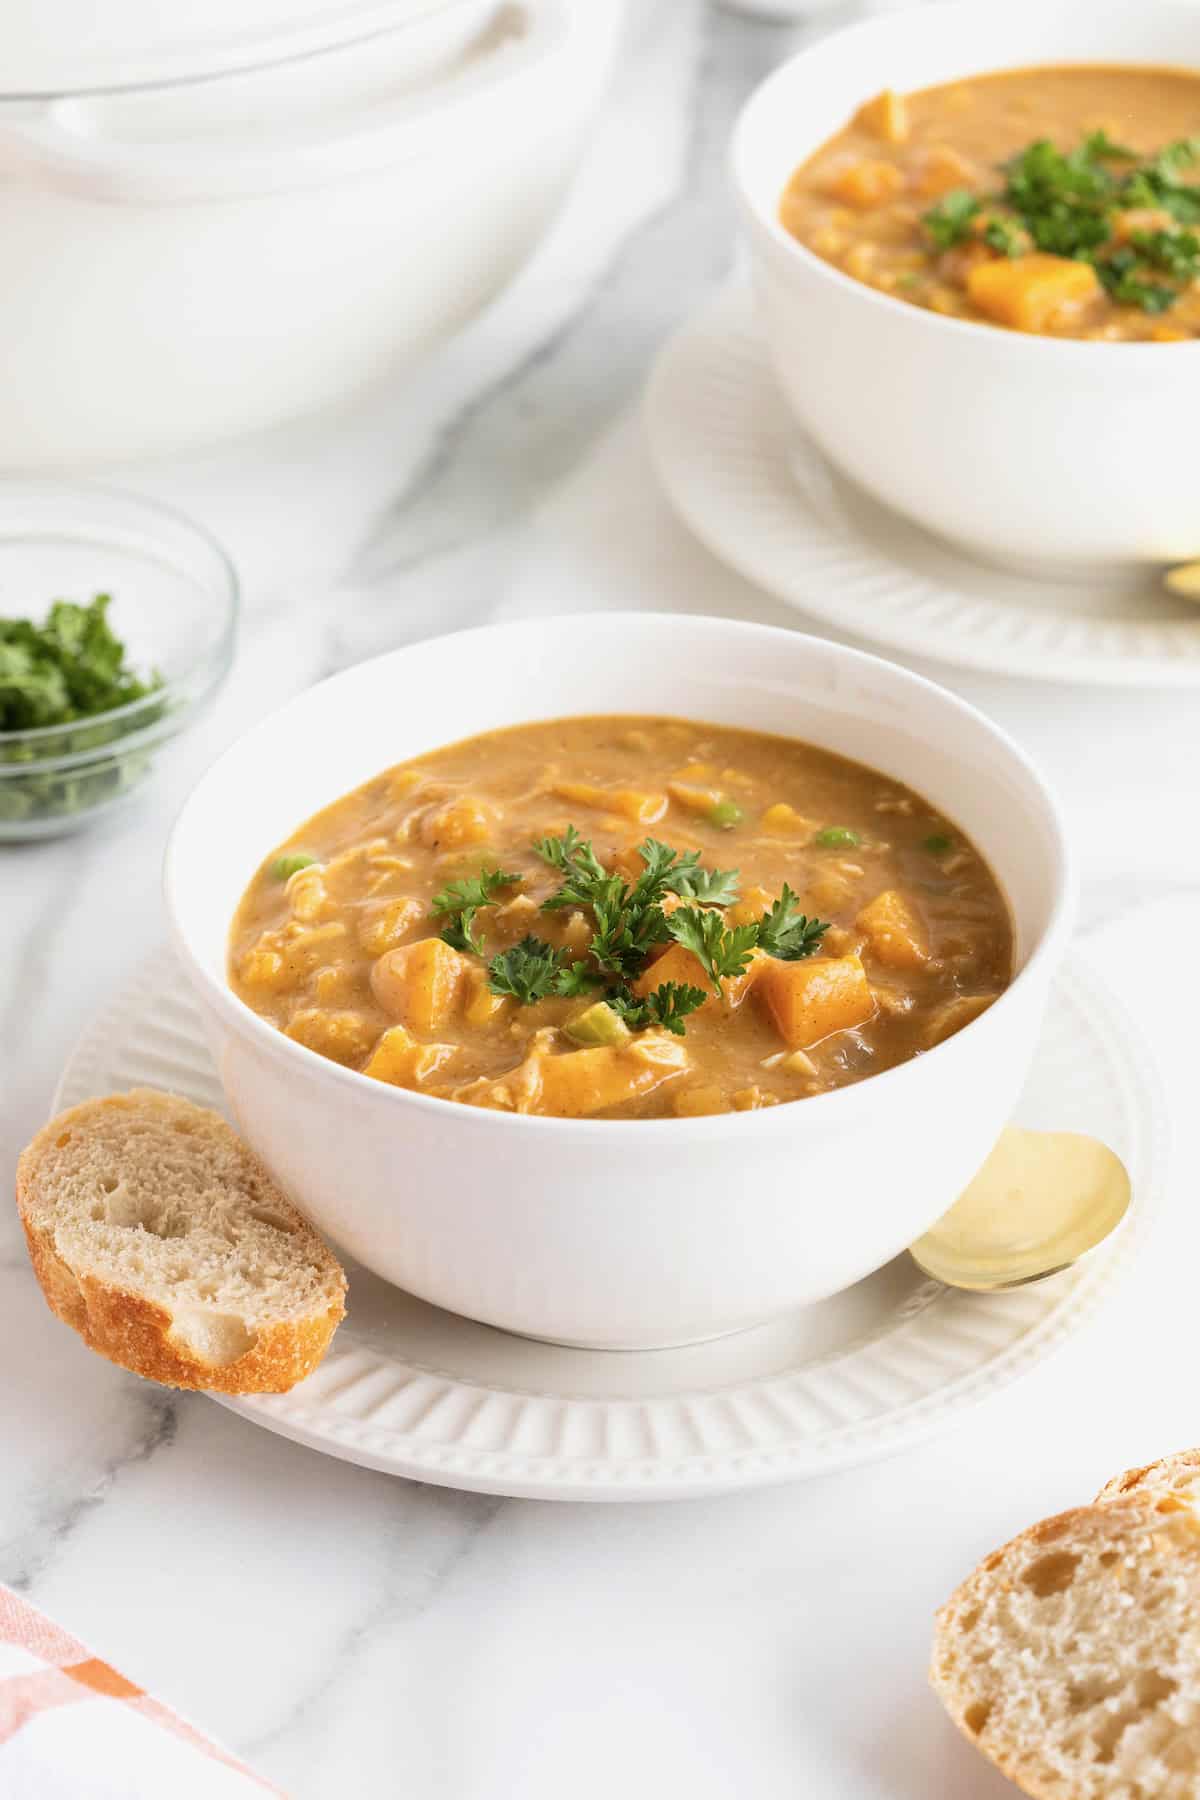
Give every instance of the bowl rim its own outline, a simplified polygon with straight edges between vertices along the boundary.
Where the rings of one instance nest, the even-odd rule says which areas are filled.
[[[889,11],[843,26],[802,47],[767,75],[745,100],[734,123],[726,163],[743,225],[782,270],[802,269],[831,283],[849,305],[851,297],[883,310],[893,321],[903,317],[920,322],[911,328],[994,346],[993,355],[1052,357],[1084,361],[1119,350],[1122,364],[1141,363],[1167,349],[1200,352],[1200,337],[1169,345],[1147,341],[1119,342],[1065,338],[1008,329],[982,320],[961,319],[939,314],[859,281],[817,255],[784,228],[778,216],[779,187],[770,205],[758,197],[746,173],[746,147],[760,114],[832,45],[869,39],[895,29],[901,15],[909,24],[933,26],[948,14],[996,17],[993,0],[935,0],[914,13]],[[1011,0],[1005,10],[1005,20],[1019,23],[1022,17],[1043,17],[1048,9],[1045,0]],[[1194,7],[1179,0],[1150,0],[1150,10],[1197,20]],[[1083,22],[1090,14],[1083,4],[1063,5],[1057,0],[1052,9],[1077,14]],[[1200,76],[1200,40],[1195,65],[1148,62],[1145,66],[1178,67]],[[1080,57],[1091,66],[1106,67],[1103,57]],[[1007,66],[978,70],[983,75],[1007,73]],[[1116,68],[1132,67],[1128,60],[1107,65]],[[1029,66],[1016,60],[1013,70]]]
[[[20,479],[0,481],[0,542],[4,535],[5,507],[26,502],[62,504],[66,521],[79,505],[114,503],[141,519],[149,538],[166,525],[192,542],[211,563],[211,573],[196,581],[216,603],[214,635],[201,654],[182,671],[145,694],[123,705],[56,724],[0,731],[0,781],[77,768],[95,760],[150,744],[167,733],[156,728],[164,724],[174,729],[212,693],[230,667],[241,609],[241,586],[235,562],[218,538],[204,525],[179,508],[129,490],[98,482]],[[43,757],[9,762],[4,757],[15,748],[36,747],[73,733],[128,723],[129,727],[102,744]],[[107,535],[99,525],[80,533],[81,538],[122,543],[117,530]],[[154,714],[141,730],[136,723],[143,714]]]
[[[287,1069],[345,1090],[348,1101],[394,1107],[398,1122],[413,1106],[443,1119],[448,1129],[487,1129],[497,1119],[507,1131],[591,1138],[617,1146],[630,1131],[636,1140],[652,1127],[671,1127],[675,1141],[704,1140],[729,1130],[790,1131],[801,1128],[793,1113],[828,1120],[835,1106],[844,1112],[874,1104],[869,1095],[931,1078],[923,1072],[932,1062],[936,1073],[966,1038],[973,1043],[1011,1009],[1014,994],[1059,962],[1073,923],[1079,881],[1060,803],[1034,763],[1008,733],[960,696],[904,666],[813,634],[710,615],[637,611],[555,615],[483,626],[422,640],[358,663],[300,692],[230,744],[193,786],[169,830],[162,866],[162,890],[172,940],[193,989],[230,1029]],[[863,672],[884,669],[953,710],[973,730],[982,731],[1025,776],[1041,803],[1048,832],[1047,858],[1053,891],[1046,922],[1024,965],[989,1008],[952,1037],[920,1055],[854,1083],[791,1103],[750,1112],[663,1119],[572,1119],[492,1112],[383,1083],[331,1060],[289,1038],[240,999],[225,980],[218,980],[192,951],[175,902],[181,847],[191,807],[207,779],[294,707],[352,677],[368,666],[399,659],[432,643],[500,646],[525,634],[571,623],[583,631],[602,627],[624,633],[668,625],[704,636],[752,635],[775,642],[801,640]]]

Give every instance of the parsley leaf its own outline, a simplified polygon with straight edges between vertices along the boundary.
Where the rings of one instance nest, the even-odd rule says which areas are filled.
[[[7,774],[0,786],[0,820],[10,822],[68,816],[96,808],[137,783],[152,767],[151,755],[144,749],[121,748],[119,740],[128,733],[144,731],[165,716],[169,703],[165,696],[123,717],[104,717],[157,694],[164,684],[158,673],[140,674],[128,663],[125,646],[107,621],[110,597],[101,593],[86,605],[56,600],[40,623],[30,618],[0,618],[0,765],[47,762],[59,758],[78,757],[71,767]],[[34,746],[24,741],[3,741],[4,734],[63,727]]]
[[[582,995],[603,984],[602,977],[588,969],[587,964],[582,961],[576,961],[561,967],[555,990],[558,995],[564,997],[576,997]]]
[[[1018,227],[1011,221],[999,215],[994,215],[987,221],[982,234],[983,241],[999,254],[1010,258],[1021,254],[1026,245]]]
[[[704,904],[722,906],[733,904],[739,897],[738,871],[709,870],[697,867],[678,870],[671,878],[671,891],[684,898],[693,898]]]
[[[640,1001],[628,986],[644,970],[649,951],[673,939],[696,956],[718,996],[722,981],[741,975],[758,948],[781,960],[798,960],[814,954],[828,925],[801,912],[796,896],[787,885],[760,921],[729,928],[720,909],[738,898],[738,871],[700,868],[699,851],[680,852],[650,837],[637,848],[644,868],[632,885],[605,868],[590,845],[572,825],[562,835],[543,838],[533,848],[562,878],[561,886],[542,906],[548,913],[575,906],[592,913],[593,931],[586,961],[568,961],[568,954],[530,936],[490,965],[492,990],[526,1001],[584,993],[594,987],[605,988],[603,999],[631,1029],[654,1025],[683,1036],[683,1020],[709,998],[703,987],[666,981]],[[705,904],[682,905],[667,914],[662,904],[668,894]]]
[[[559,992],[559,980],[563,974],[565,953],[530,934],[510,949],[495,956],[489,964],[489,987],[494,993],[515,999],[523,1004],[530,1004]]]
[[[582,838],[573,825],[568,825],[562,837],[550,836],[536,842],[533,847],[536,854],[564,875],[564,889],[545,906],[588,905],[589,884],[607,879],[607,872],[595,856],[591,844]],[[578,890],[568,896],[567,888]]]
[[[632,886],[606,869],[572,825],[561,837],[549,837],[534,845],[535,852],[563,875],[563,884],[542,906],[546,911],[578,906],[591,911],[595,928],[589,954],[597,965],[622,981],[637,975],[649,951],[667,940],[669,934],[661,903],[667,892],[723,899],[736,897],[736,872],[701,870],[698,851],[681,853],[649,837],[637,849],[645,867]]]
[[[1034,141],[1003,165],[1004,187],[995,200],[960,188],[947,193],[922,219],[929,238],[942,251],[974,238],[1003,257],[1021,256],[1027,248],[1092,264],[1103,287],[1114,301],[1157,315],[1172,306],[1185,286],[1200,278],[1200,238],[1187,227],[1200,225],[1200,184],[1185,178],[1200,160],[1200,135],[1179,139],[1146,160],[1102,131],[1093,132],[1071,151],[1062,151],[1047,137]],[[1121,232],[1121,216],[1141,211],[1166,216],[1175,226]]]
[[[808,917],[799,910],[798,899],[786,882],[779,896],[757,926],[759,947],[775,958],[786,961],[807,959],[819,949],[822,936],[829,928],[829,923]]]
[[[1136,249],[1129,244],[1096,261],[1096,273],[1106,290],[1116,302],[1138,306],[1145,312],[1152,314],[1164,313],[1177,298],[1176,290],[1163,282],[1145,279],[1153,265],[1143,262]]]
[[[638,1001],[625,988],[608,995],[607,1003],[632,1030],[656,1025],[678,1036],[685,1036],[683,1019],[706,1003],[709,997],[704,990],[687,984],[666,982]]]
[[[744,971],[759,943],[759,925],[750,924],[727,928],[720,912],[684,907],[673,912],[666,921],[669,935],[694,954],[704,967],[716,993],[720,996],[722,979],[734,978]]]
[[[125,647],[106,620],[112,597],[100,594],[87,606],[65,601],[54,602],[41,626],[29,619],[0,619],[0,732],[20,731],[65,724],[124,706],[153,692],[163,684],[160,676],[140,677],[125,663]]]
[[[946,193],[938,203],[924,214],[922,222],[936,247],[946,251],[970,237],[973,222],[980,210],[981,202],[966,189],[955,189]]]
[[[1100,161],[1106,160],[1127,161],[1135,162],[1139,160],[1138,152],[1111,139],[1102,127],[1088,134],[1084,141],[1083,148],[1084,154],[1088,159]]]
[[[477,877],[452,882],[431,900],[431,911],[435,917],[445,914],[456,915],[440,934],[443,940],[454,948],[482,956],[485,950],[473,933],[474,918],[480,909],[496,904],[498,891],[521,882],[521,873],[483,865]]]

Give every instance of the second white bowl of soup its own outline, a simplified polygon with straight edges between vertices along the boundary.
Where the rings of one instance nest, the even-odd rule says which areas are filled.
[[[776,71],[746,105],[732,155],[762,328],[784,395],[803,426],[838,468],[899,512],[991,561],[1081,571],[1194,556],[1200,539],[1190,458],[1190,421],[1200,398],[1200,249],[1194,233],[1200,201],[1200,81],[1195,9],[1154,0],[1140,7],[1070,2],[1051,6],[951,4],[875,19],[820,42]]]
[[[600,1347],[654,1347],[728,1332],[839,1290],[889,1259],[941,1215],[989,1152],[1023,1083],[1070,918],[1070,871],[1057,814],[1039,778],[1003,734],[948,693],[871,657],[794,634],[716,620],[611,615],[502,627],[424,643],[357,667],[300,697],[227,752],[190,797],[168,847],[166,887],[177,943],[199,998],[228,1099],[245,1135],[316,1225],[376,1273],[436,1304],[521,1333]]]

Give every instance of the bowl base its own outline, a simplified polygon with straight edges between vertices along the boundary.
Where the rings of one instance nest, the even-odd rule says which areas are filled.
[[[587,1339],[553,1337],[527,1332],[506,1331],[506,1335],[556,1348],[594,1353],[631,1354],[650,1354],[691,1348],[740,1336],[770,1322],[770,1318],[751,1320],[734,1327],[696,1336],[674,1337],[652,1342],[640,1341],[598,1343]],[[801,1310],[793,1307],[789,1312]]]

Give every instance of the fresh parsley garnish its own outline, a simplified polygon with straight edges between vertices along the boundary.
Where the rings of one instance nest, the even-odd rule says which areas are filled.
[[[1200,160],[1200,135],[1178,140],[1147,159],[1099,131],[1091,133],[1074,150],[1062,151],[1048,139],[1035,140],[1003,166],[1004,186],[997,195],[978,196],[967,189],[953,189],[922,217],[931,244],[943,252],[976,237],[1001,256],[1020,256],[1028,246],[1044,253],[1090,263],[1110,298],[1152,314],[1165,312],[1200,273],[1200,238],[1187,227],[1200,224],[1200,186],[1183,178]],[[1174,226],[1120,233],[1121,214],[1150,211],[1168,215]]]
[[[941,250],[948,250],[967,239],[971,235],[974,222],[981,209],[981,201],[965,189],[955,189],[946,193],[937,204],[923,215],[923,224],[934,245]]]
[[[597,965],[618,980],[631,980],[640,970],[649,951],[668,939],[667,922],[661,903],[666,894],[736,896],[734,872],[700,870],[698,852],[681,853],[648,837],[637,850],[645,867],[632,885],[602,865],[591,847],[572,826],[562,836],[543,839],[534,846],[535,852],[563,875],[562,885],[543,905],[548,912],[574,906],[591,912],[595,926],[589,954]]]
[[[638,1001],[625,989],[617,989],[607,997],[607,1003],[632,1030],[655,1025],[678,1036],[685,1035],[683,1020],[706,1003],[709,997],[703,988],[667,981]]]
[[[698,867],[678,868],[670,878],[670,890],[682,898],[691,898],[708,905],[723,906],[733,904],[738,898],[738,871],[709,870]]]
[[[555,992],[562,997],[577,997],[603,985],[603,978],[597,973],[589,969],[585,961],[577,960],[561,965]]]
[[[814,955],[827,924],[801,913],[796,896],[788,885],[760,920],[729,928],[720,909],[738,898],[738,871],[703,869],[696,851],[682,852],[649,837],[637,849],[643,868],[632,883],[603,866],[590,843],[571,825],[560,835],[545,837],[533,846],[535,853],[561,876],[559,888],[542,904],[548,914],[572,907],[591,913],[592,935],[584,960],[531,935],[489,962],[489,984],[493,991],[527,1004],[552,996],[572,997],[600,987],[604,1003],[633,1030],[653,1026],[683,1036],[683,1020],[708,1000],[706,989],[686,983],[665,982],[639,1000],[629,986],[646,969],[651,951],[673,940],[695,954],[718,996],[723,982],[742,974],[757,949],[785,961]],[[518,878],[483,869],[477,883],[455,883],[434,901],[435,912],[457,909],[460,920],[473,908],[491,901],[492,890]],[[664,908],[667,895],[698,903]]]
[[[112,597],[101,594],[87,606],[65,601],[54,602],[40,626],[29,619],[0,619],[0,732],[20,731],[65,724],[119,708],[154,692],[163,683],[160,676],[141,677],[127,665],[125,647],[106,620]]]
[[[7,821],[64,816],[95,807],[136,783],[151,765],[146,750],[119,748],[119,740],[132,731],[142,731],[162,718],[168,705],[166,697],[127,716],[108,720],[103,716],[155,695],[164,685],[158,673],[138,673],[127,659],[126,647],[107,621],[111,597],[100,593],[87,605],[62,600],[52,603],[42,623],[29,618],[0,618],[0,765],[32,763],[99,751],[113,743],[113,751],[57,772],[31,769],[28,774],[6,775],[0,786],[0,819]],[[40,740],[4,743],[4,734],[63,727]]]
[[[519,883],[522,878],[519,873],[483,865],[477,876],[452,882],[431,900],[431,910],[435,918],[448,914],[453,915],[452,921],[439,933],[443,940],[456,949],[482,956],[485,950],[473,932],[474,919],[479,910],[497,904],[497,896],[503,890]]]
[[[1019,228],[1012,222],[997,215],[990,218],[984,227],[982,234],[983,241],[1000,255],[1010,258],[1020,255],[1027,246]]]
[[[527,935],[511,948],[495,956],[489,964],[489,988],[496,994],[512,998],[523,1004],[530,1004],[560,992],[559,981],[566,972],[566,953],[531,935]]]
[[[829,922],[806,916],[799,908],[798,898],[786,883],[779,896],[758,924],[758,945],[769,954],[783,961],[802,960],[816,953],[823,935],[829,928]]]
[[[667,920],[667,928],[673,938],[696,956],[705,970],[717,994],[721,994],[721,980],[735,978],[743,973],[760,941],[760,925],[752,923],[728,928],[720,912],[688,907],[675,910]]]

